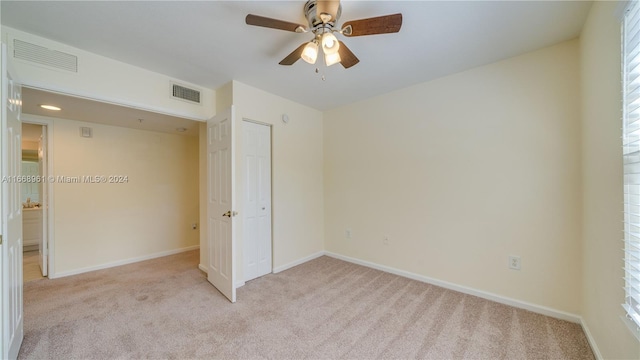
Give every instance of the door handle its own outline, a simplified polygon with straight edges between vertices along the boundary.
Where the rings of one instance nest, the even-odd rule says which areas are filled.
[[[231,211],[228,211],[221,216],[225,217],[223,216],[231,217]]]

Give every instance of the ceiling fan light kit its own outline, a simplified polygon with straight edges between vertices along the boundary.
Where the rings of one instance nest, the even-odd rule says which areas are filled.
[[[325,64],[329,66],[339,63],[345,68],[349,68],[357,64],[359,60],[342,41],[337,40],[335,32],[348,37],[392,33],[399,32],[402,24],[402,14],[396,14],[345,22],[341,30],[334,29],[343,9],[339,1],[325,0],[308,0],[304,7],[304,13],[308,23],[308,27],[303,25],[276,19],[269,18],[251,14],[247,15],[245,20],[246,24],[250,25],[301,33],[313,32],[314,37],[310,42],[304,43],[282,60],[279,64],[284,65],[291,65],[301,58],[307,63],[315,64],[318,56],[319,47],[321,47],[324,54]]]

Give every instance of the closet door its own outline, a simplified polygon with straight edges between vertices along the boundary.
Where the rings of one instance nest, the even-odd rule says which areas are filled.
[[[243,250],[244,280],[248,281],[272,272],[271,183],[271,126],[259,124],[243,120],[243,158],[244,162],[243,237]]]

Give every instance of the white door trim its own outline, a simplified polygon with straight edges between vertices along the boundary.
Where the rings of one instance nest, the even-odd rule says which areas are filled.
[[[259,125],[266,126],[270,127],[271,129],[273,128],[273,124],[271,124],[264,122],[259,121],[247,118],[243,118],[242,121],[252,123]]]

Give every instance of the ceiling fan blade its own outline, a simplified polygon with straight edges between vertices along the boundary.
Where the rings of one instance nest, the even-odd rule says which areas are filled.
[[[309,30],[303,25],[299,24],[266,17],[250,14],[248,14],[245,20],[248,25],[260,26],[263,27],[288,31],[295,32],[306,32]]]
[[[297,60],[301,58],[302,53],[307,43],[304,43],[301,45],[295,50],[282,60],[279,64],[282,65],[290,65],[294,64]]]
[[[336,20],[337,15],[340,5],[340,1],[332,0],[317,0],[316,5],[316,12],[325,23]],[[324,14],[330,15],[330,19],[329,17],[325,22],[322,16]]]
[[[370,35],[399,32],[402,24],[402,14],[396,14],[350,21],[343,24],[343,35],[351,37],[354,36],[359,36]],[[352,30],[348,30],[349,26]]]
[[[342,41],[339,41],[340,46],[338,51],[340,56],[341,62],[340,62],[342,66],[346,69],[347,69],[355,65],[359,62],[359,60]]]

